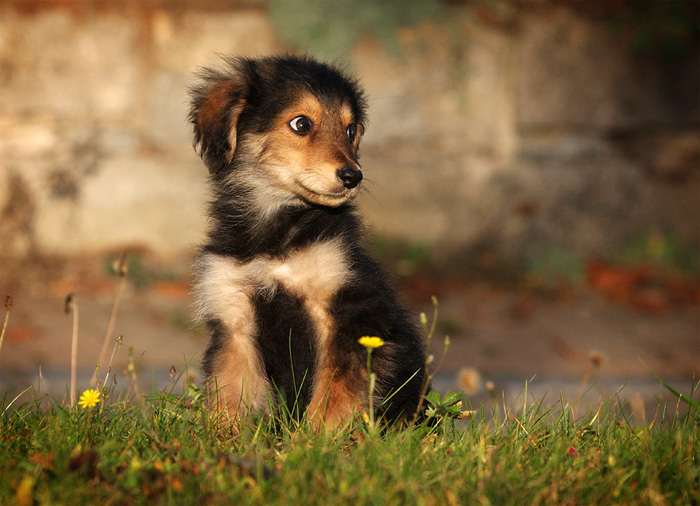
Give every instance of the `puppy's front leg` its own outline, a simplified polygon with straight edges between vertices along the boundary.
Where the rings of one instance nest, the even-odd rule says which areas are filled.
[[[330,428],[337,428],[351,421],[353,417],[362,411],[362,394],[358,388],[358,383],[365,383],[364,379],[350,378],[347,374],[343,375],[338,374],[338,370],[330,364],[322,364],[317,373],[313,394],[308,407],[308,413],[314,426],[319,429],[323,426]]]
[[[218,410],[226,411],[232,421],[239,421],[241,416],[251,412],[268,412],[268,383],[261,366],[261,362],[256,349],[248,342],[233,335],[214,362],[212,374],[208,386],[210,390],[210,399],[217,404],[213,407]]]

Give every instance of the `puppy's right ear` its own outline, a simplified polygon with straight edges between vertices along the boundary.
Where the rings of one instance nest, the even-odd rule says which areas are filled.
[[[200,75],[203,83],[191,90],[192,99],[189,118],[194,128],[194,145],[209,169],[210,173],[215,175],[221,172],[232,160],[236,147],[237,123],[240,114],[245,105],[248,87],[247,80],[244,74],[234,68],[234,72],[227,73],[213,70],[204,70]]]

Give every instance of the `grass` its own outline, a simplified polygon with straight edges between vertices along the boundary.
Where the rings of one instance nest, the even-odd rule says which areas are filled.
[[[436,425],[402,429],[388,429],[377,435],[361,421],[341,430],[318,434],[303,420],[298,424],[282,414],[245,421],[237,434],[202,405],[201,391],[190,384],[182,394],[161,393],[103,401],[93,408],[67,407],[46,396],[22,406],[6,409],[12,399],[4,398],[0,423],[0,504],[152,504],[323,505],[540,504],[544,505],[607,504],[693,505],[700,496],[699,412],[695,393],[683,404],[686,413],[661,405],[653,423],[638,428],[628,423],[625,407],[612,402],[583,418],[574,418],[563,398],[557,409],[545,409],[542,402],[523,403],[516,412],[501,407],[496,418],[487,419],[480,410],[466,423],[444,415]]]

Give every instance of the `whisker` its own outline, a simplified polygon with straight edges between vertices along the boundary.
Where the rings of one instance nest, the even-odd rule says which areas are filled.
[[[376,186],[377,187],[381,190],[384,191],[385,189],[381,184],[371,179],[367,178],[363,178],[363,182],[364,181],[371,184]]]
[[[372,198],[376,203],[379,203],[379,201],[370,190],[366,186],[362,186],[360,191],[364,194],[366,194]]]

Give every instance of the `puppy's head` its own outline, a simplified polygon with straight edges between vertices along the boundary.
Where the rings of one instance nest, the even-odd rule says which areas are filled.
[[[206,70],[201,74],[202,84],[194,89],[190,118],[194,126],[195,144],[213,176],[218,181],[242,181],[258,189],[264,187],[276,195],[294,196],[313,203],[335,207],[355,197],[363,175],[358,160],[359,141],[364,131],[365,113],[365,99],[356,82],[346,77],[336,68],[305,57],[287,56],[254,60],[241,58],[226,60],[226,70]]]

